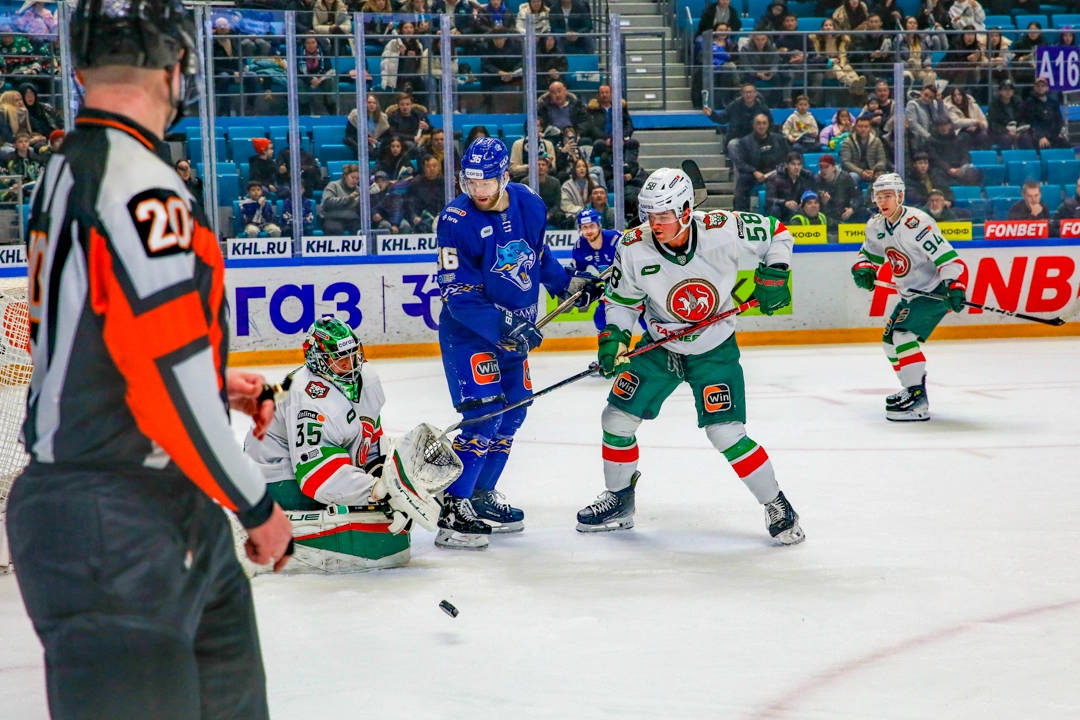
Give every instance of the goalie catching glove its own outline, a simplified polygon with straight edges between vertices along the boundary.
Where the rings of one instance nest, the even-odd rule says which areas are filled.
[[[409,530],[414,521],[429,531],[435,531],[441,508],[433,496],[452,484],[462,472],[463,466],[452,449],[450,441],[426,423],[416,427],[402,438],[387,438],[386,460],[381,476],[372,488],[371,497],[376,502],[386,502],[393,511],[390,532],[395,534]],[[425,451],[429,458],[436,454],[444,461],[438,464],[425,462]],[[437,453],[432,453],[432,445],[440,445]]]

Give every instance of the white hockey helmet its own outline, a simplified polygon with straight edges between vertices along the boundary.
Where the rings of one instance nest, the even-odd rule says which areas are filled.
[[[639,211],[644,221],[647,213],[659,213],[672,209],[679,218],[680,224],[684,229],[689,223],[682,222],[682,211],[687,207],[694,209],[694,189],[689,177],[680,169],[662,168],[655,171],[650,175],[638,196]]]
[[[876,201],[877,192],[891,190],[896,191],[898,204],[902,204],[904,200],[905,184],[904,180],[897,173],[887,173],[878,177],[873,184],[873,196]]]

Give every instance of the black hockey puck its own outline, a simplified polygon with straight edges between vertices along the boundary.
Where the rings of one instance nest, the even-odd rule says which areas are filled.
[[[455,618],[458,616],[459,612],[456,607],[446,600],[442,600],[439,605],[440,609],[444,611],[448,615],[453,618]]]

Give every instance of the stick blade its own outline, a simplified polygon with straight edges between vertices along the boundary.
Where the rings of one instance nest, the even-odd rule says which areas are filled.
[[[1057,324],[1064,324],[1076,320],[1080,315],[1080,296],[1068,304],[1056,320],[1060,320],[1060,323],[1054,323]]]
[[[694,206],[697,207],[704,203],[707,198],[708,193],[703,176],[697,164],[694,160],[688,159],[681,162],[681,168],[690,180],[694,189]]]

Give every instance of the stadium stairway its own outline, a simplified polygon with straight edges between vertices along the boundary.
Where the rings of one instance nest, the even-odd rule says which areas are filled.
[[[729,177],[721,136],[717,134],[714,127],[702,128],[674,128],[635,131],[634,138],[641,143],[639,164],[649,172],[662,167],[679,167],[684,159],[692,159],[697,162],[709,191],[709,198],[700,208],[705,209],[731,209],[733,196],[733,184]]]
[[[626,45],[627,101],[632,111],[648,110],[687,111],[693,110],[690,95],[690,80],[685,66],[679,59],[672,28],[667,26],[658,4],[652,2],[609,0],[609,13],[620,13]],[[665,96],[667,104],[663,107]]]

